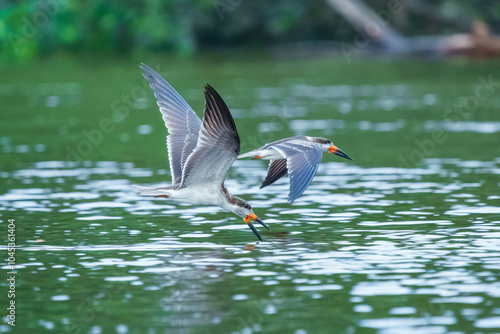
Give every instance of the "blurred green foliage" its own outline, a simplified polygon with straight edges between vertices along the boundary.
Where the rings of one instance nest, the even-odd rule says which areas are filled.
[[[113,52],[119,54],[133,52],[167,50],[182,54],[192,54],[198,50],[214,47],[255,47],[306,40],[350,40],[356,33],[343,17],[328,6],[325,0],[312,0],[308,1],[294,0],[257,1],[243,0],[194,0],[190,1],[174,0],[161,1],[157,0],[89,0],[85,1],[69,0],[44,0],[20,2],[0,0],[0,49],[3,60],[26,60],[56,52],[62,53],[67,52]],[[446,15],[451,16],[459,12],[471,14],[474,19],[486,19],[495,23],[500,13],[500,6],[496,0],[471,1],[436,0],[431,3]],[[449,32],[449,28],[424,15],[409,15],[394,24],[406,34],[413,34]],[[373,0],[365,2],[376,11],[386,8],[389,0]]]

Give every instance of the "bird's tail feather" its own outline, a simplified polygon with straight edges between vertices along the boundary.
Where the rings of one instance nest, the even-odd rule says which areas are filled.
[[[243,158],[253,157],[252,158],[255,156],[255,151],[252,151],[245,153],[238,156],[238,159]]]
[[[153,188],[141,186],[133,184],[132,186],[137,190],[139,191],[139,195],[144,196],[157,196],[165,193],[159,192],[160,191],[156,188]]]

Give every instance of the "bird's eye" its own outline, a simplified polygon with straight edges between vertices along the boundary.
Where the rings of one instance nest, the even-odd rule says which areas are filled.
[[[252,208],[251,207],[249,204],[245,204],[245,208],[248,209]]]

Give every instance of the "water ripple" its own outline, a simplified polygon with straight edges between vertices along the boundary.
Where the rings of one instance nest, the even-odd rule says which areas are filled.
[[[228,311],[219,301],[239,303],[244,307],[254,308],[251,303],[262,299],[259,314],[281,317],[297,300],[302,300],[313,309],[342,295],[342,308],[357,315],[358,326],[384,333],[445,333],[459,325],[478,331],[498,327],[500,311],[486,310],[482,305],[494,305],[500,294],[497,271],[500,267],[500,196],[492,195],[483,177],[498,174],[500,159],[485,162],[454,159],[429,159],[418,168],[364,168],[341,163],[323,163],[309,189],[292,205],[286,203],[288,184],[286,178],[262,190],[258,187],[266,172],[265,165],[258,161],[236,162],[226,183],[230,191],[249,200],[257,214],[269,224],[271,232],[258,227],[265,242],[259,244],[241,218],[216,207],[197,207],[138,196],[130,183],[149,183],[151,175],[165,175],[166,171],[136,167],[132,164],[106,161],[78,166],[57,161],[40,163],[14,172],[2,172],[1,178],[11,179],[9,191],[0,195],[0,220],[15,214],[22,223],[23,241],[19,243],[19,251],[25,258],[16,265],[17,269],[26,272],[27,283],[42,290],[36,294],[45,294],[47,288],[38,282],[45,272],[53,272],[54,282],[64,287],[48,295],[50,303],[71,304],[81,300],[80,287],[125,286],[118,294],[122,302],[132,300],[149,312],[166,312],[159,322],[170,326],[180,318],[203,326],[223,322]],[[297,317],[305,317],[309,310],[293,308]],[[97,292],[93,300],[104,298]],[[9,269],[4,261],[1,269]],[[44,322],[45,326],[60,326]]]

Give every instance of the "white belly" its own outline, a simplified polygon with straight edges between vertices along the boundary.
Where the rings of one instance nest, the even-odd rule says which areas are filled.
[[[274,149],[270,148],[271,149],[261,150],[258,155],[262,157],[262,159],[267,160],[273,160],[282,159],[284,158],[279,152]]]
[[[199,185],[188,187],[173,191],[169,197],[171,199],[180,202],[188,203],[196,205],[210,205],[221,206],[223,199],[220,185],[206,184],[208,185]]]

